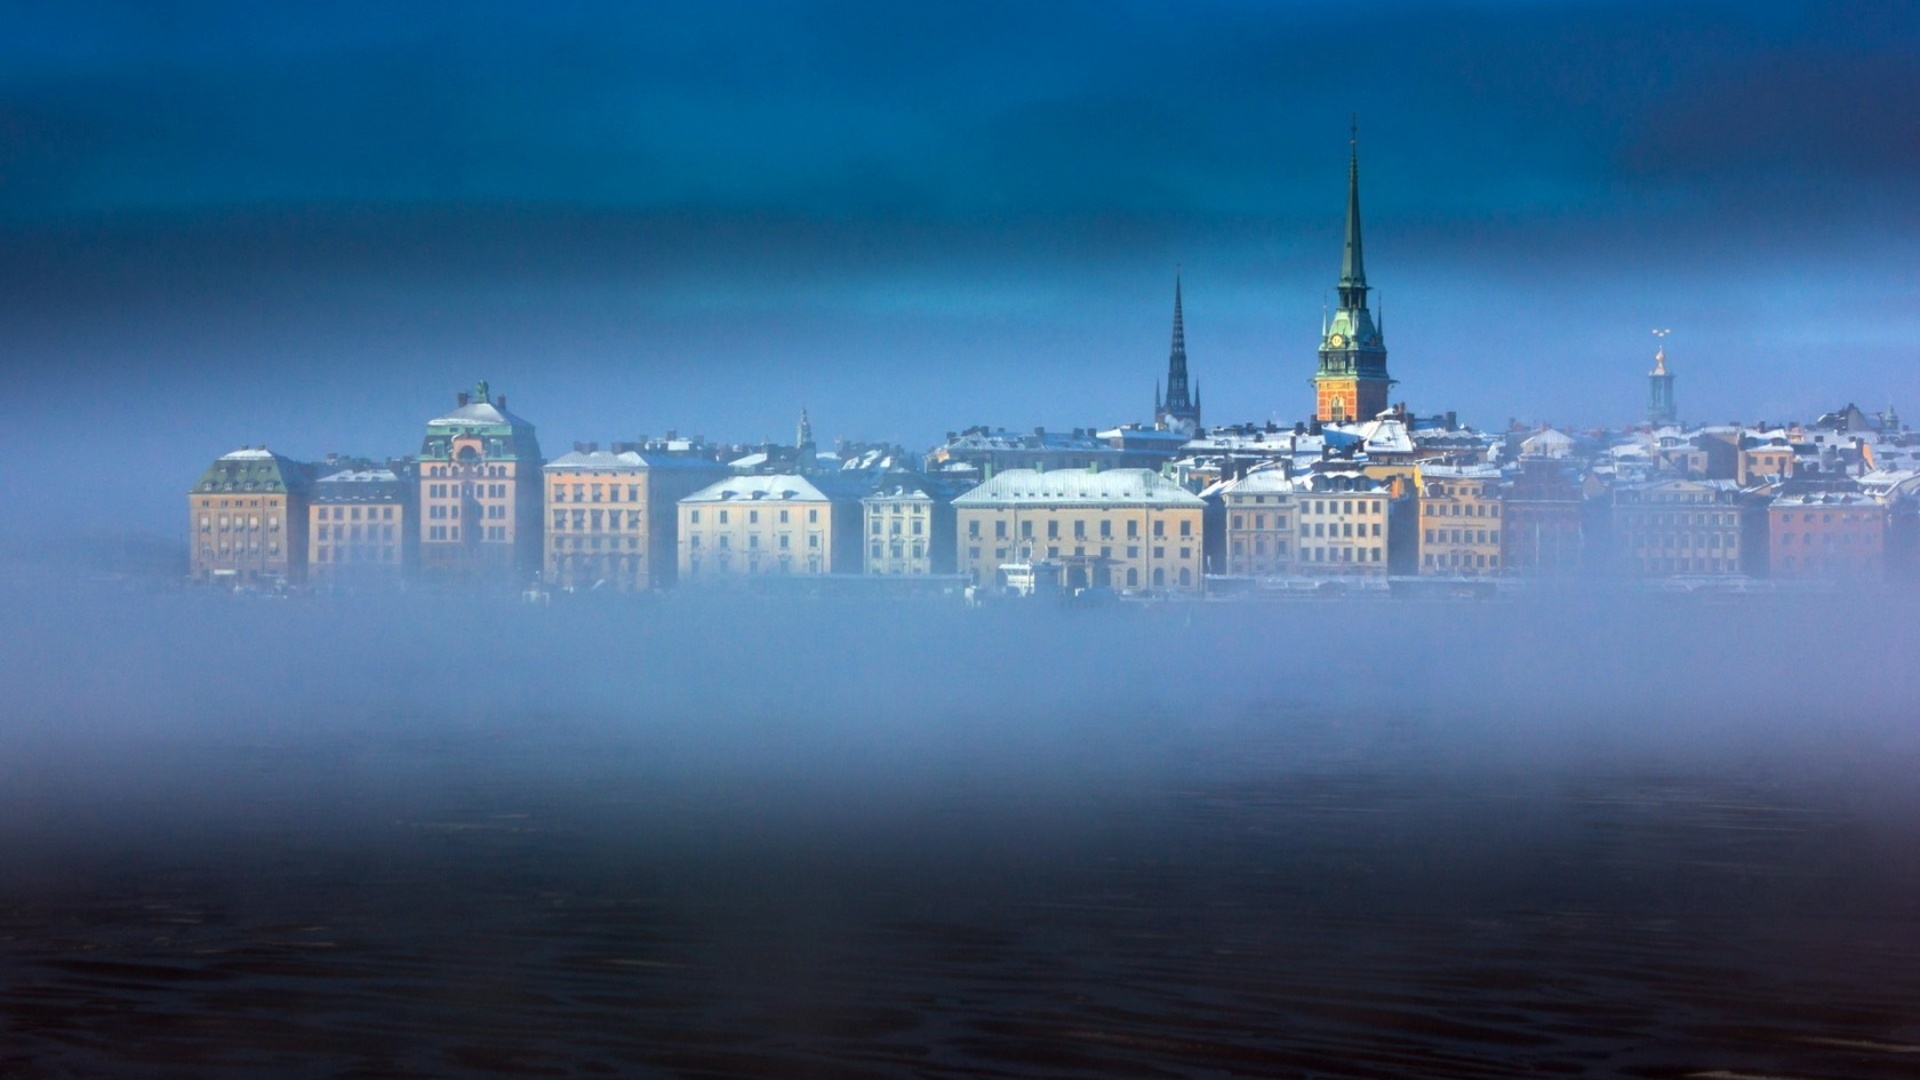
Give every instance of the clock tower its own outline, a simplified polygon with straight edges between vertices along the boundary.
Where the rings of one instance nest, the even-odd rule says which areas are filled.
[[[1381,331],[1367,305],[1368,286],[1364,274],[1357,160],[1357,127],[1350,141],[1349,181],[1342,272],[1337,286],[1339,303],[1330,320],[1324,321],[1317,374],[1312,381],[1316,393],[1315,418],[1323,423],[1370,420],[1388,408],[1389,388],[1394,382],[1387,373],[1385,348]]]

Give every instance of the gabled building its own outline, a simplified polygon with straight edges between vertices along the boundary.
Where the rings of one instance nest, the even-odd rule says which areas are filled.
[[[1059,578],[1066,588],[1111,588],[1123,591],[1158,590],[1194,591],[1202,586],[1205,501],[1155,472],[1143,469],[1051,471],[1016,469],[1007,471],[954,499],[961,570],[978,585],[1005,587],[1008,566],[1032,567],[1044,563],[1061,571]]]
[[[1201,494],[1205,498],[1218,498],[1222,506],[1222,572],[1231,576],[1270,577],[1294,574],[1298,511],[1297,496],[1309,486],[1290,477],[1283,464],[1256,469],[1241,477],[1216,484]]]
[[[871,575],[919,576],[956,573],[954,491],[946,485],[915,472],[899,470],[883,473],[861,500],[864,522],[865,572]]]
[[[420,514],[419,533],[421,569],[427,576],[520,584],[539,574],[541,559],[542,460],[533,424],[507,411],[505,395],[493,398],[487,383],[480,382],[472,394],[459,393],[455,409],[428,422],[417,464]]]
[[[243,447],[218,458],[201,475],[189,492],[190,577],[197,582],[250,587],[285,584],[303,580],[307,562],[306,525],[313,467],[262,448]]]

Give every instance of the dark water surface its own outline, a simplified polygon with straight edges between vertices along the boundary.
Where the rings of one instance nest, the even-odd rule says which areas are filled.
[[[1355,733],[1326,718],[1273,716],[1294,734],[1261,742],[1236,732],[1232,756],[1139,776],[1095,767],[1056,784],[1006,777],[863,797],[758,783],[657,786],[579,742],[527,768],[537,731],[493,728],[463,744],[259,747],[167,763],[170,775],[227,778],[215,806],[129,793],[51,853],[18,843],[0,906],[0,1076],[102,1075],[1276,1076],[1914,1076],[1920,1069],[1920,835],[1885,773],[1792,776],[1790,762],[1696,771],[1611,764],[1573,773],[1433,773],[1410,761],[1418,745],[1350,754]]]
[[[620,677],[730,684],[714,713],[687,697],[670,716],[565,693],[547,710],[531,667],[509,670],[530,693],[415,694],[440,678],[365,660],[350,678],[226,673],[227,685],[165,694],[153,673],[23,699],[50,718],[70,699],[157,719],[0,742],[0,1077],[171,1076],[1149,1077],[1274,1076],[1912,1077],[1920,1073],[1920,759],[1899,710],[1871,735],[1789,738],[1735,716],[1689,740],[1515,735],[1567,723],[1545,711],[1490,728],[1471,707],[1421,708],[1422,692],[1373,706],[1328,704],[1301,662],[1204,703],[1199,676],[1173,687],[1182,709],[1125,675],[1114,694],[1037,694],[1028,714],[987,690],[1013,661],[808,676],[785,665],[827,662],[779,643],[731,664]],[[1219,640],[1188,653],[1173,638],[1143,649],[1199,672]],[[289,646],[259,625],[232,646],[244,656]],[[431,670],[470,687],[502,676],[455,661]],[[952,656],[952,639],[891,656],[927,666]],[[552,661],[583,682],[615,654]],[[847,686],[828,720],[810,694]],[[222,702],[217,720],[179,714],[200,700]],[[1099,664],[1070,678],[1083,689],[1109,680]],[[116,645],[63,645],[97,661]]]

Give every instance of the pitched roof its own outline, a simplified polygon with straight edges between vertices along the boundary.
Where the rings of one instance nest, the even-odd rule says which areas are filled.
[[[1066,504],[1073,505],[1152,506],[1172,508],[1202,508],[1205,504],[1199,497],[1148,469],[1120,469],[1097,472],[1074,470],[1043,471],[1020,469],[1003,472],[954,500],[955,507],[981,506]]]

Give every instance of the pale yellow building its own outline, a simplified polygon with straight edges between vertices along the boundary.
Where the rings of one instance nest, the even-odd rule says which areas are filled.
[[[548,519],[545,534],[544,570],[548,584],[557,589],[609,589],[626,592],[669,586],[677,576],[678,501],[728,474],[725,465],[705,458],[641,451],[622,443],[607,451],[589,443],[547,464],[543,470]]]
[[[1204,500],[1155,472],[1143,469],[1042,471],[1017,469],[1003,472],[954,500],[960,571],[980,585],[1004,586],[1003,565],[1050,563],[1062,568],[1061,580],[1068,588],[1107,587],[1122,591],[1165,590],[1193,591],[1202,588]]]
[[[1496,466],[1423,466],[1418,487],[1418,573],[1434,575],[1486,575],[1502,573],[1502,528],[1501,474]]]
[[[306,516],[313,467],[261,448],[244,447],[220,457],[205,470],[189,492],[190,526],[190,575],[194,581],[231,586],[262,586],[300,581],[306,568]]]
[[[871,575],[918,576],[955,573],[952,489],[920,474],[898,471],[885,474],[862,500],[864,519],[865,571]]]
[[[1220,498],[1223,508],[1224,536],[1224,571],[1227,575],[1264,577],[1292,575],[1297,547],[1298,497],[1308,486],[1289,477],[1284,467],[1275,466],[1251,470],[1247,475],[1215,485],[1207,494]]]
[[[1392,501],[1388,484],[1357,471],[1316,472],[1304,478],[1303,489],[1296,496],[1297,516],[1294,573],[1306,575],[1336,575],[1385,576],[1388,572],[1389,517]]]
[[[785,474],[734,476],[708,486],[678,501],[678,567],[681,580],[688,583],[735,581],[761,575],[817,575],[860,572],[862,509],[858,492],[845,486],[839,475]]]

